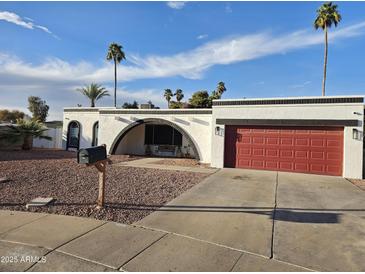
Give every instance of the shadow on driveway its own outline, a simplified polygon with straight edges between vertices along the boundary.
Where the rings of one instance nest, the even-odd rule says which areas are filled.
[[[303,223],[340,223],[341,212],[365,212],[365,209],[315,209],[293,208],[276,208],[275,210],[271,207],[255,207],[245,206],[241,207],[231,206],[226,206],[184,205],[161,205],[141,204],[119,203],[106,203],[105,207],[110,208],[123,210],[156,211],[179,212],[195,212],[199,213],[203,212],[208,213],[241,213],[266,215],[272,219],[279,221]],[[96,204],[92,203],[61,203],[57,201],[49,207],[66,206],[86,206],[84,205],[92,206]],[[14,203],[0,203],[0,206],[12,207],[13,206],[24,206],[24,204]]]

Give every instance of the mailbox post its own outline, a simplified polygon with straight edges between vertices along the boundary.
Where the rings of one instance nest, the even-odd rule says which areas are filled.
[[[106,144],[100,146],[83,149],[78,150],[77,157],[78,163],[85,164],[88,166],[95,166],[98,171],[99,177],[99,190],[97,202],[97,208],[101,208],[104,207],[105,192],[105,188],[106,168],[107,163]]]

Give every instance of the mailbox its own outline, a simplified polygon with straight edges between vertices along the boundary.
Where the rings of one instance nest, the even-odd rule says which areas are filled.
[[[96,147],[92,147],[78,150],[77,157],[77,159],[78,163],[83,164],[91,164],[95,163],[99,161],[106,160],[107,158],[106,146],[96,146]]]

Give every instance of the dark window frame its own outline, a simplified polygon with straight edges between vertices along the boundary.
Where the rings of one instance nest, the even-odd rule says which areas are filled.
[[[182,146],[182,140],[183,138],[181,133],[173,127],[169,125],[159,124],[146,124],[145,127],[145,133],[144,144],[147,145],[169,145]],[[165,134],[163,137],[166,137],[166,133],[171,129],[171,136],[172,137],[168,138],[167,139],[171,139],[170,141],[166,141],[166,139],[164,140],[160,134]],[[165,131],[165,133],[162,132]]]
[[[70,148],[75,148],[79,149],[80,147],[80,141],[81,129],[81,125],[78,121],[74,120],[69,122],[68,127],[67,135],[66,150],[68,150]],[[70,143],[71,139],[71,129],[72,125],[74,125],[78,126],[74,128],[78,128],[77,137],[77,145],[74,145]]]

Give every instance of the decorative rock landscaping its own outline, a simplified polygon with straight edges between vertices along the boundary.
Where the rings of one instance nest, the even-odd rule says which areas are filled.
[[[201,181],[207,174],[187,172],[137,168],[114,165],[115,163],[136,159],[128,156],[111,156],[112,164],[107,166],[106,196],[106,207],[97,211],[95,207],[98,191],[98,178],[96,169],[76,164],[76,154],[72,152],[44,150],[26,151],[0,151],[0,177],[6,177],[11,181],[0,184],[0,209],[8,209],[25,211],[27,203],[36,197],[53,197],[56,201],[48,206],[27,209],[30,211],[89,217],[126,223],[131,223],[139,220]]]

